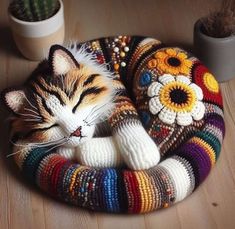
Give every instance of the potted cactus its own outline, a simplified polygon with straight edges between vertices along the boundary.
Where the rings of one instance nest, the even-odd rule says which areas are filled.
[[[9,18],[10,24],[14,39],[18,48],[23,55],[27,58],[31,60],[40,60],[46,57],[50,46],[55,43],[62,44],[64,39],[64,15],[63,4],[62,0],[13,0],[9,6]]]
[[[234,62],[235,58],[235,0],[223,0],[222,3],[221,8],[214,12],[212,12],[207,16],[198,20],[195,24],[194,29],[194,45],[195,51],[200,59],[205,63],[215,76],[219,82],[226,81],[235,77],[235,66]]]

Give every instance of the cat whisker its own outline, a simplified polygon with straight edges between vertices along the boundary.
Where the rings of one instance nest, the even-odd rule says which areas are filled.
[[[64,137],[63,138],[53,141],[42,143],[30,143],[32,146],[37,147],[44,147],[54,145],[60,143],[68,138]]]
[[[94,115],[91,120],[84,122],[88,125],[92,125],[95,124],[93,123],[98,124],[104,121],[104,120],[99,117],[103,114],[102,113],[98,113],[95,117]],[[98,120],[100,119],[100,120],[98,123],[97,120]]]
[[[60,143],[64,141],[65,140],[61,140],[61,141],[50,143],[43,145],[38,145],[34,144],[33,147],[43,148],[44,147],[53,146]]]
[[[91,125],[99,118],[100,114],[97,115],[92,118],[92,119],[85,123]]]
[[[17,154],[24,151],[24,149],[20,149],[22,150],[19,150],[13,153],[6,155],[7,159],[9,157]]]
[[[32,104],[28,99],[24,93],[24,96],[29,105],[36,110],[39,110],[33,105]]]
[[[48,150],[47,149],[46,153],[57,147],[64,145],[68,140],[66,137],[66,140],[64,142],[60,143],[59,143]],[[13,153],[9,154],[6,156],[7,158],[11,156],[15,155],[24,151],[24,149],[20,149],[22,150],[19,150]]]
[[[43,120],[41,119],[24,119],[24,121],[29,122],[41,122]]]
[[[96,107],[93,107],[86,117],[83,121],[86,122],[88,121],[86,121],[90,114],[94,112],[92,111],[98,106],[94,106]]]
[[[30,113],[26,114],[21,113],[17,112],[18,115],[25,117],[31,117],[39,119],[42,119],[39,115],[31,114]]]
[[[104,121],[97,122],[95,121],[99,118],[96,119],[92,122],[88,124],[90,125],[97,124],[95,125],[102,123]]]
[[[38,119],[43,119],[41,117],[33,114],[24,114],[20,113],[21,116],[26,117],[30,117]]]
[[[21,116],[26,117],[30,116],[39,118],[39,116],[37,116],[33,114],[25,114],[18,112],[16,112],[17,114]],[[41,118],[42,117],[40,117],[40,118]]]
[[[69,139],[66,139],[65,141],[60,144],[58,144],[54,146],[48,150],[47,149],[46,153],[54,149],[55,148],[56,148],[63,145],[68,142]]]
[[[14,145],[15,146],[22,147],[29,146],[29,143],[25,144],[14,143],[11,139],[10,142],[10,143]]]
[[[21,147],[27,147],[25,146],[29,147],[36,146],[34,147],[39,147],[39,146],[43,147],[54,144],[59,143],[63,140],[67,138],[65,137],[62,138],[57,140],[50,141],[39,143],[33,143],[35,142],[27,143],[23,144],[15,143],[11,140],[10,141],[13,145]]]
[[[83,121],[86,123],[91,124],[91,122],[99,116],[101,116],[104,112],[96,114],[96,112],[97,112],[102,109],[110,103],[114,103],[114,99],[113,99],[111,100],[109,101],[111,102],[102,105],[101,107],[96,106],[92,108],[91,112],[89,113]],[[89,114],[93,113],[92,114],[92,115]],[[111,109],[110,110],[111,112]]]
[[[109,106],[106,104],[108,103],[102,105],[102,106],[97,108],[93,113],[94,114],[102,109],[106,106]],[[89,117],[93,118],[93,115],[92,115]],[[99,114],[97,115],[102,115],[100,114]],[[102,113],[103,113],[103,112],[102,111]],[[89,121],[88,120],[88,122],[89,122]]]
[[[100,113],[97,114],[96,112],[100,110],[105,106],[108,104],[106,104],[102,105],[102,106],[97,108],[97,106],[94,107],[94,108],[93,107],[91,111],[88,115],[85,120],[86,122],[87,120],[88,124],[91,118],[92,120],[95,113],[95,116],[100,115]],[[97,109],[94,110],[95,107]],[[89,115],[91,114],[92,112],[92,115]]]
[[[34,113],[34,114],[39,116],[39,113],[34,110],[28,108],[24,108],[24,110],[29,111],[33,113]]]
[[[102,116],[103,112],[101,113],[96,113],[95,115],[91,115],[89,118],[89,120],[85,121],[90,124],[92,122],[99,117]],[[97,109],[95,112],[99,111],[101,109]]]

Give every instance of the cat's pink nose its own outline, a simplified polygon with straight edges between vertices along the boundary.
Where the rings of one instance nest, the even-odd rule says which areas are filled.
[[[81,135],[81,127],[78,128],[78,129],[74,131],[71,135],[72,136],[80,137]]]

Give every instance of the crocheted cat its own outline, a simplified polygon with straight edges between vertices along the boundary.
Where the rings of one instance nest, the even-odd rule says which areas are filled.
[[[56,45],[51,48],[48,60],[43,61],[32,74],[22,89],[8,89],[2,95],[5,103],[14,113],[12,124],[12,140],[14,144],[13,154],[19,167],[30,180],[37,183],[42,189],[68,202],[93,209],[117,212],[146,212],[159,208],[166,207],[185,198],[203,181],[218,158],[224,134],[223,108],[219,85],[213,76],[201,62],[182,49],[165,47],[160,41],[151,38],[120,36],[89,41],[81,44],[74,44],[67,48]],[[74,158],[83,164],[98,167],[120,166],[124,162],[129,168],[137,170],[151,168],[143,171],[132,171],[127,169],[113,168],[99,169],[81,165],[65,158]],[[160,158],[160,151],[163,161],[155,167]]]
[[[138,109],[144,122],[151,116],[155,116],[152,126],[160,128],[164,133],[160,137],[165,139],[155,141],[161,146],[175,132],[181,132],[189,125],[191,130],[202,126],[205,107],[201,101],[203,97],[202,89],[190,81],[189,73],[193,62],[184,51],[177,49],[161,49],[155,53],[153,58],[149,60],[146,67],[139,65],[147,53],[152,52],[161,47],[160,42],[154,39],[138,37],[133,38],[127,37],[121,37],[89,42],[84,46],[78,45],[67,48],[57,45],[51,47],[48,60],[41,63],[27,82],[23,90],[7,90],[4,96],[6,105],[17,115],[12,124],[15,138],[19,138],[15,148],[15,152],[20,151],[22,146],[47,146],[58,147],[58,152],[68,158],[76,158],[83,164],[100,167],[117,166],[124,161],[131,169],[147,169],[157,164],[160,158],[159,151],[155,143],[150,136],[154,139],[159,138],[157,132],[150,127],[146,131],[138,117],[137,111]],[[94,137],[97,124],[108,119],[113,135],[100,138]],[[107,70],[105,63],[111,62],[111,71]],[[176,136],[171,144],[182,141]],[[126,63],[130,64],[126,68]]]
[[[87,46],[79,47],[70,47],[67,49],[59,45],[55,45],[51,47],[48,60],[41,63],[32,76],[27,82],[23,90],[7,90],[4,95],[6,105],[15,113],[15,117],[12,123],[12,129],[14,133],[13,139],[18,139],[14,149],[14,153],[22,151],[22,146],[38,147],[45,146],[59,147],[57,152],[70,159],[75,157],[83,164],[100,167],[115,166],[120,165],[124,161],[131,169],[145,169],[153,166],[157,164],[160,158],[159,152],[157,147],[140,122],[135,106],[131,101],[120,77],[119,70],[114,73],[107,70],[104,62],[109,62],[104,60],[105,57],[101,54],[100,58],[103,58],[102,63],[94,59],[94,55],[87,53]],[[112,132],[112,136],[100,138],[93,138],[98,123],[109,118]],[[117,53],[118,47],[112,48],[107,47],[105,51],[107,52],[112,50],[113,54]],[[129,50],[127,45],[131,41],[127,41],[124,53],[126,55]],[[100,45],[99,41],[93,41],[91,46]],[[118,43],[121,41],[116,39],[108,42],[114,42]],[[114,102],[116,108],[113,109]]]

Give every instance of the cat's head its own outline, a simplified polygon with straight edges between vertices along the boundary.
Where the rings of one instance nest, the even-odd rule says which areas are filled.
[[[63,144],[66,146],[75,146],[89,139],[93,136],[95,129],[97,123],[105,119],[112,109],[113,105],[113,99],[115,93],[111,83],[112,75],[104,66],[100,66],[83,51],[71,52],[58,44],[51,47],[48,60],[41,63],[37,69],[33,73],[22,89],[7,89],[2,94],[3,101],[13,113],[12,127],[13,135],[25,142],[39,143],[54,143],[58,145]]]

